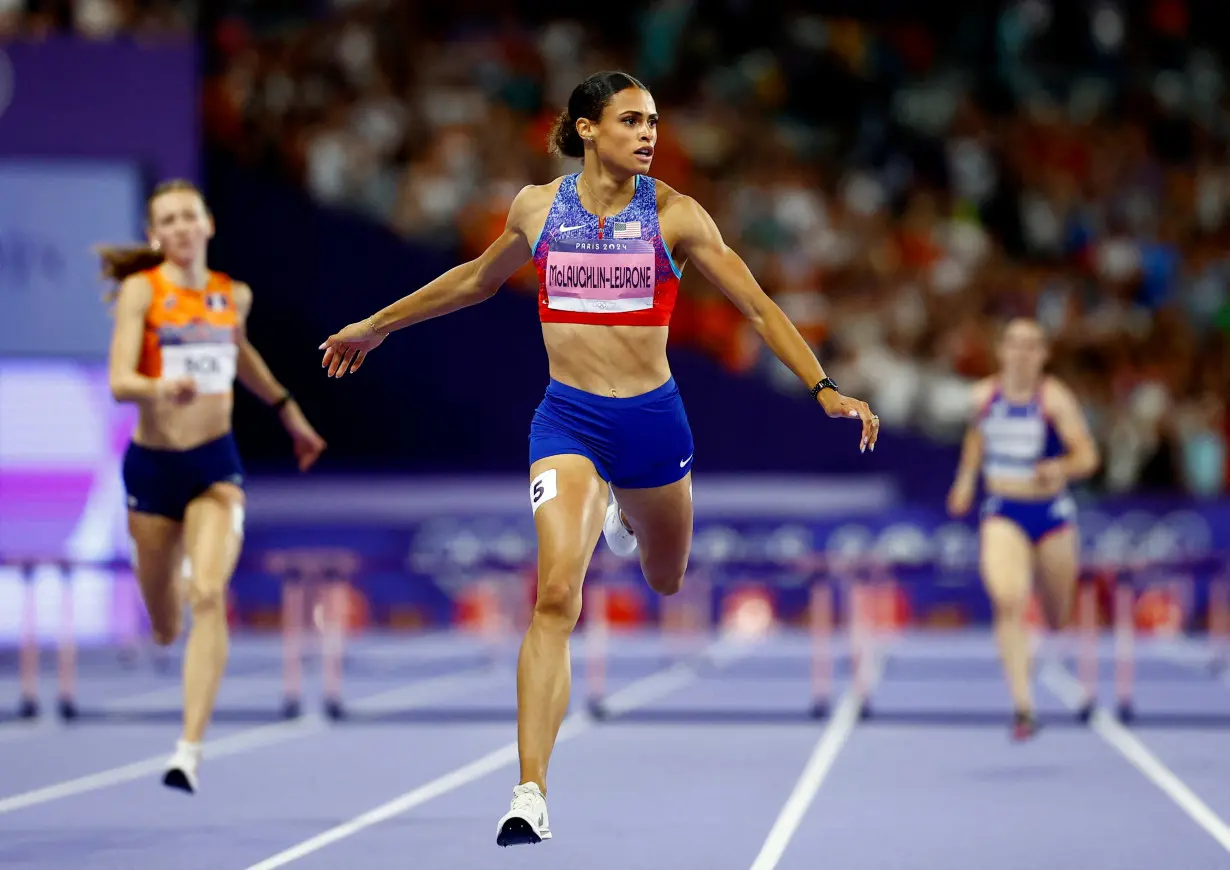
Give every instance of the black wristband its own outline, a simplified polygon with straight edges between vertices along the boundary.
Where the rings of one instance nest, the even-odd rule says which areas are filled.
[[[287,403],[293,400],[293,396],[288,390],[283,396],[269,406],[276,411],[280,412]]]
[[[830,389],[839,392],[837,385],[831,378],[826,377],[811,388],[811,396],[814,400],[823,389]]]

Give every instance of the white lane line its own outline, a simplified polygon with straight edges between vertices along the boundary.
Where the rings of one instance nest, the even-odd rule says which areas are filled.
[[[1116,719],[1103,710],[1097,709],[1090,721],[1091,729],[1105,742],[1117,751],[1134,767],[1168,797],[1225,850],[1230,853],[1230,827],[1141,741]],[[1039,672],[1040,682],[1069,708],[1075,710],[1083,704],[1084,694],[1081,685],[1067,670],[1048,663]]]
[[[160,705],[181,703],[183,695],[182,684],[177,680],[174,685],[123,696],[95,705],[88,705],[89,711],[97,710],[103,713],[117,713],[139,708],[139,712],[152,712],[160,709]],[[11,720],[0,724],[0,744],[46,734],[69,730],[79,726],[60,721],[56,715],[44,712],[36,721]],[[253,697],[259,694],[268,694],[270,681],[265,678],[233,677],[222,686],[227,697],[219,702],[220,706]]]
[[[775,870],[843,748],[856,728],[859,720],[860,700],[852,690],[847,690],[837,705],[792,791],[783,805],[760,850],[751,866],[751,870]],[[869,664],[868,693],[878,682],[883,671],[881,663]]]
[[[349,820],[288,848],[269,858],[250,866],[245,870],[273,870],[315,853],[331,845],[412,810],[428,802],[517,762],[518,758],[517,742],[513,741],[495,750]],[[697,676],[694,669],[686,665],[677,665],[640,679],[613,693],[605,700],[605,707],[613,716],[626,713],[663,697],[695,680]],[[556,746],[590,731],[596,724],[586,711],[578,711],[565,718],[556,741]],[[722,648],[725,644],[720,641],[713,648]]]
[[[1153,648],[1163,659],[1185,667],[1193,673],[1204,673],[1211,680],[1223,687],[1230,687],[1230,669],[1215,671],[1215,666],[1222,664],[1218,652],[1210,648],[1208,644],[1200,644],[1188,639],[1180,641],[1165,641],[1154,643]]]
[[[167,753],[0,799],[0,815],[64,798],[118,785],[162,772],[171,754]],[[348,708],[360,712],[379,712],[417,707],[493,683],[496,678],[488,668],[425,680],[367,697],[348,704]],[[324,731],[331,726],[321,714],[311,714],[296,720],[269,724],[242,730],[204,744],[205,757],[210,759],[237,754]]]

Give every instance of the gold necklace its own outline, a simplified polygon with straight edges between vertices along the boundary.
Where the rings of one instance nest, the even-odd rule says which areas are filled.
[[[581,173],[581,181],[585,188],[596,202],[600,203],[602,207],[599,211],[603,212],[598,215],[601,222],[606,218],[605,211],[609,209],[610,202],[601,200],[593,191]]]

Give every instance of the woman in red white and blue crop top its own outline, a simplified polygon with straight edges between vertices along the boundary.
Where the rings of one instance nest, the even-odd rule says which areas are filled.
[[[551,836],[544,795],[547,764],[569,700],[568,639],[580,615],[582,582],[600,532],[614,553],[629,556],[638,551],[643,574],[654,591],[670,595],[680,590],[691,547],[693,438],[666,355],[667,333],[683,266],[690,261],[748,317],[772,351],[797,375],[829,416],[860,419],[860,449],[874,448],[880,424],[864,402],[841,395],[799,333],[724,240],[710,215],[696,202],[648,176],[657,135],[658,115],[652,95],[637,79],[618,71],[593,74],[575,89],[549,140],[553,153],[583,160],[581,172],[521,190],[511,206],[504,233],[478,258],[458,266],[422,288],[330,337],[322,346],[329,377],[356,370],[390,332],[486,300],[530,258],[539,275],[538,303],[551,379],[530,427],[530,499],[540,544],[537,604],[522,646],[518,678],[518,725],[521,775],[510,810],[498,823],[498,844],[536,843]]]
[[[971,509],[980,475],[987,491],[981,512],[981,573],[994,610],[995,632],[1006,678],[1015,709],[1012,734],[1017,741],[1031,738],[1037,730],[1031,687],[1030,643],[1027,616],[1036,570],[1040,604],[1051,628],[1058,630],[1067,622],[1079,571],[1079,542],[1075,525],[1075,503],[1067,488],[1070,481],[1090,477],[1098,467],[1099,457],[1077,398],[1063,382],[1044,373],[1048,352],[1046,338],[1038,322],[1020,317],[1006,324],[999,342],[1000,373],[977,383],[973,389],[974,418],[967,431],[954,484],[948,498],[949,512],[959,517]]]

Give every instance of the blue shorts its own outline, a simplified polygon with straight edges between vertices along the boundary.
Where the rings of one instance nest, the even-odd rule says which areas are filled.
[[[1008,520],[1019,526],[1031,542],[1037,544],[1047,535],[1071,525],[1077,519],[1075,502],[1071,495],[1065,493],[1052,500],[1031,501],[1013,500],[994,495],[988,496],[983,503],[981,514],[983,519],[994,516]]]
[[[221,437],[191,449],[182,451],[150,448],[131,442],[123,459],[123,477],[129,510],[157,515],[182,522],[187,505],[215,484],[224,482],[242,486],[244,482],[244,470],[233,435],[229,433]]]
[[[531,466],[538,460],[555,455],[574,454],[588,457],[604,480],[620,488],[652,488],[671,484],[683,478],[691,470],[694,444],[692,434],[677,386],[672,378],[655,390],[630,398],[616,398],[592,394],[561,383],[552,379],[531,423],[529,459]]]

